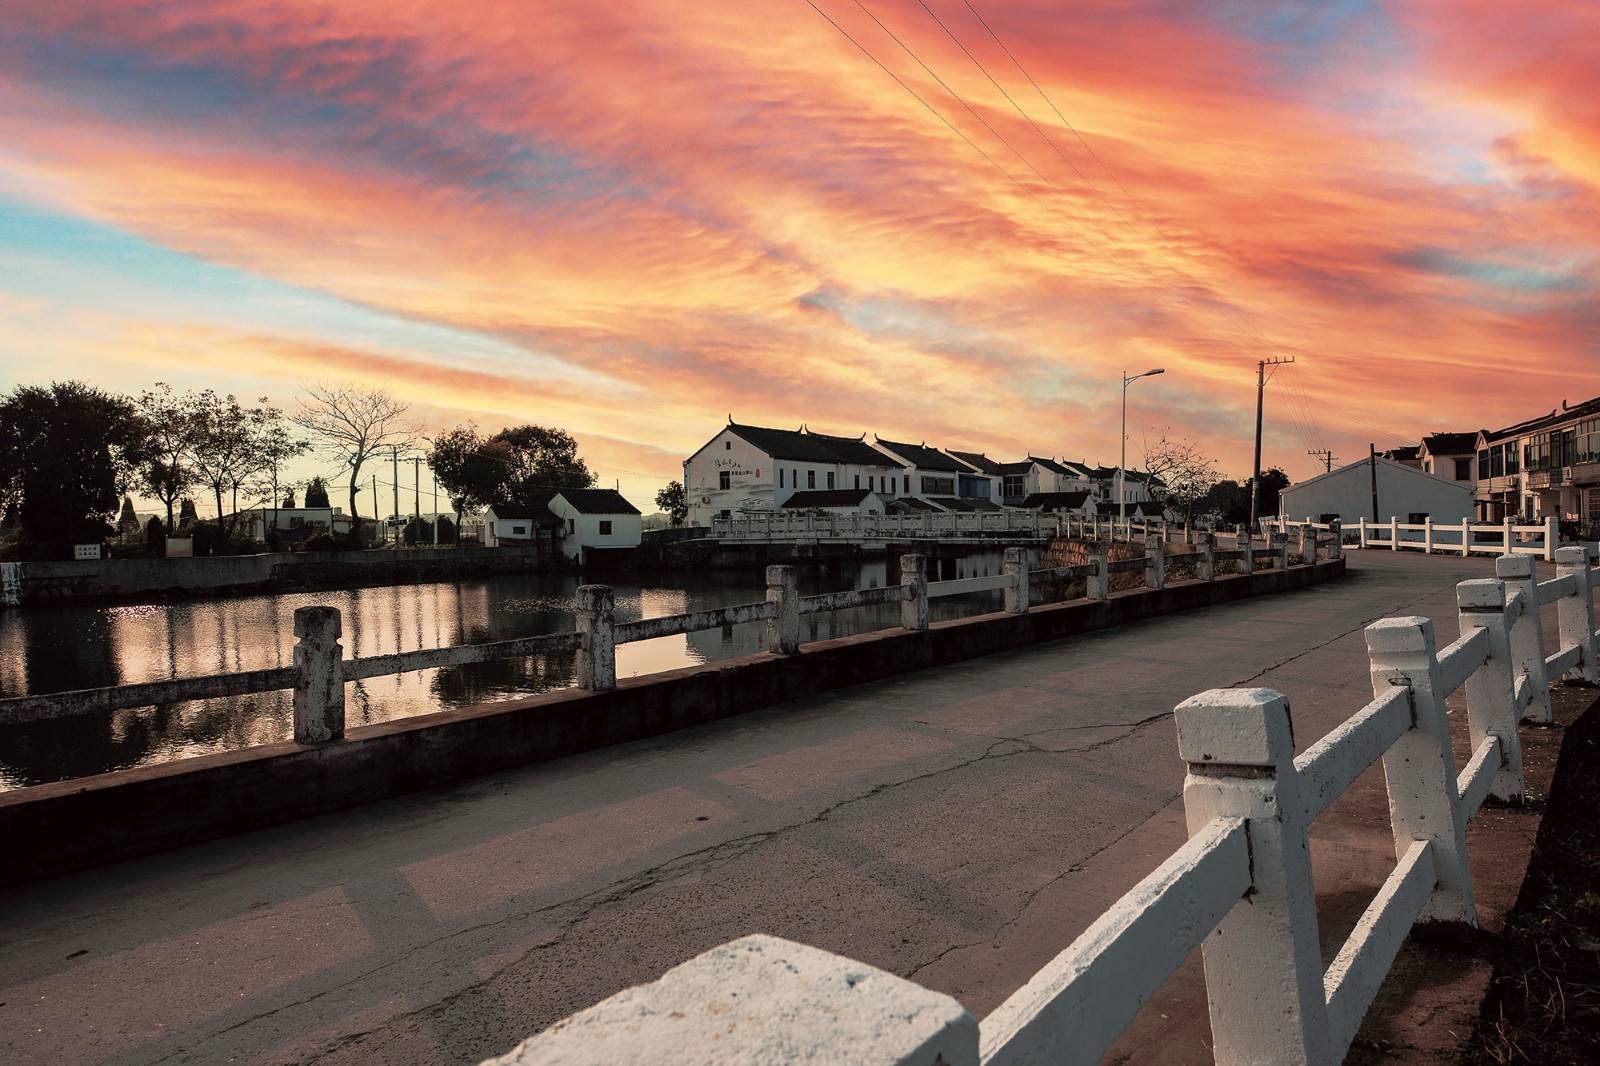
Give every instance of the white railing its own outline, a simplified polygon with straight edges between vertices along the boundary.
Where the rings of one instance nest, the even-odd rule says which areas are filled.
[[[1030,578],[1087,578],[1086,599],[1103,601],[1110,596],[1110,572],[1141,571],[1146,589],[1165,588],[1166,542],[1153,534],[1142,557],[1111,562],[1107,543],[1092,544],[1088,565],[1029,571],[1025,548],[1007,547],[1001,574],[930,582],[926,577],[926,556],[912,553],[901,557],[901,583],[882,588],[799,596],[796,566],[768,566],[765,601],[628,622],[615,621],[613,589],[600,585],[581,586],[576,592],[576,630],[493,642],[347,658],[343,657],[341,613],[334,607],[299,607],[294,613],[294,666],[0,699],[0,726],[142,707],[294,689],[294,739],[301,743],[320,743],[344,737],[344,684],[379,676],[510,658],[574,653],[578,687],[601,692],[616,686],[615,648],[620,644],[765,621],[771,652],[794,655],[801,646],[800,616],[894,603],[901,605],[900,626],[916,630],[927,629],[930,599],[998,590],[1004,592],[1004,611],[1025,614],[1032,600]],[[1286,543],[1281,537],[1267,548],[1216,552],[1209,536],[1201,535],[1193,555],[1198,580],[1216,580],[1216,560],[1235,559],[1240,573],[1250,573],[1262,564],[1280,569],[1289,565]],[[1329,557],[1337,557],[1337,545],[1328,545]]]
[[[952,539],[1010,537],[1044,538],[1066,536],[1113,541],[1143,541],[1155,537],[1171,537],[1183,527],[1158,519],[1085,518],[1009,508],[990,512],[924,512],[908,514],[830,514],[771,512],[740,518],[713,518],[708,537],[727,542],[808,541],[913,541],[925,539]]]
[[[1429,554],[1440,553],[1467,556],[1474,554],[1497,556],[1508,554],[1526,554],[1552,561],[1559,544],[1558,521],[1552,517],[1535,524],[1520,524],[1509,518],[1499,523],[1481,523],[1466,521],[1456,524],[1435,523],[1430,517],[1421,523],[1402,522],[1393,515],[1386,523],[1361,518],[1356,525],[1345,530],[1352,547],[1396,551],[1418,551]],[[1310,518],[1299,520],[1277,517],[1263,520],[1263,528],[1285,532],[1303,528],[1328,529],[1326,524],[1313,522]]]
[[[1519,804],[1525,797],[1518,720],[1549,721],[1548,685],[1557,678],[1598,681],[1594,596],[1600,577],[1594,546],[1560,549],[1557,578],[1538,582],[1528,556],[1502,556],[1495,577],[1457,585],[1459,639],[1438,650],[1431,620],[1421,617],[1386,618],[1366,627],[1373,700],[1303,753],[1295,756],[1288,700],[1268,689],[1216,689],[1188,699],[1175,710],[1179,754],[1189,767],[1183,793],[1191,838],[976,1027],[954,1001],[862,964],[770,938],[734,942],[672,971],[658,982],[623,993],[526,1042],[500,1062],[530,1064],[573,1048],[574,1033],[605,1034],[606,1055],[623,1058],[631,1040],[642,1055],[663,1036],[651,1016],[651,997],[682,1007],[687,987],[706,1003],[704,1041],[716,1026],[720,1058],[755,1061],[779,1047],[798,1057],[883,1064],[932,1061],[932,1048],[951,1066],[1097,1062],[1152,993],[1200,946],[1217,1063],[1333,1064],[1342,1060],[1410,928],[1421,921],[1477,922],[1465,826],[1487,799]],[[1309,825],[1380,760],[1384,767],[1396,864],[1329,966],[1322,966],[1308,836]],[[764,954],[804,953],[807,970],[775,958],[758,981],[710,965],[741,945]],[[1472,756],[1456,773],[1445,700],[1464,688]],[[1539,603],[1556,602],[1561,649],[1543,657]],[[848,1013],[817,1002],[817,989],[854,989]],[[735,1028],[721,1020],[731,995],[752,1025]]]

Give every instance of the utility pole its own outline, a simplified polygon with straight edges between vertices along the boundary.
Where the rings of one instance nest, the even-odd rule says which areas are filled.
[[[1369,443],[1369,463],[1373,519],[1374,523],[1380,521],[1378,508],[1379,504],[1375,443]]]
[[[398,518],[398,494],[399,490],[398,473],[398,445],[392,445],[392,475],[393,507],[390,525],[390,529],[394,530],[396,539],[396,547],[399,543],[398,530],[393,527],[393,521]]]
[[[377,513],[378,506],[377,501],[378,482],[375,473],[372,476],[372,495],[374,519],[375,523],[379,521],[379,517]]]
[[[1291,364],[1295,362],[1295,356],[1285,358],[1275,358],[1258,361],[1258,391],[1255,430],[1254,459],[1251,486],[1250,528],[1254,530],[1259,519],[1264,390],[1267,379],[1265,373],[1267,367]]]
[[[1142,378],[1164,374],[1164,369],[1155,368],[1138,375],[1129,375],[1124,371],[1122,375],[1122,412],[1121,417],[1119,465],[1117,472],[1117,491],[1119,507],[1119,519],[1126,520],[1126,495],[1125,491],[1127,396],[1128,387],[1132,382]]]
[[[1324,449],[1318,450],[1314,449],[1308,451],[1307,454],[1320,460],[1325,463],[1326,471],[1331,473],[1332,465],[1337,460],[1330,449]]]

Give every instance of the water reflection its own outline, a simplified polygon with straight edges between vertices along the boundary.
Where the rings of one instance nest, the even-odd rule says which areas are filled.
[[[150,606],[64,606],[0,612],[0,696],[50,692],[198,675],[285,666],[292,664],[292,614],[296,607],[326,603],[342,610],[345,654],[359,656],[568,631],[573,628],[572,599],[580,580],[569,575],[504,575],[475,581],[264,596]],[[292,734],[290,693],[281,691],[0,728],[0,790],[284,740]],[[353,726],[521,696],[573,684],[575,655],[567,653],[372,678],[350,685],[346,693],[347,722]],[[759,572],[660,575],[658,583],[616,584],[617,619],[623,621],[760,601],[766,593]],[[756,623],[623,645],[617,655],[619,676],[643,674],[766,651],[766,626]],[[895,561],[876,560],[802,575],[802,593],[881,587],[901,580]],[[821,640],[899,624],[897,605],[803,617],[803,640]],[[999,574],[1002,554],[991,552],[930,562],[929,579]],[[1000,593],[934,600],[931,614],[935,620],[999,608]]]

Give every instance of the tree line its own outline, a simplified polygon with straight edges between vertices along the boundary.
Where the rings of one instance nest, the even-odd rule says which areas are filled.
[[[116,394],[78,380],[20,387],[0,398],[0,517],[15,534],[15,553],[26,558],[69,558],[74,544],[99,543],[117,532],[113,518],[126,534],[133,492],[160,502],[166,520],[152,519],[147,535],[153,547],[178,530],[202,532],[214,551],[259,549],[238,543],[241,508],[292,506],[297,483],[284,479],[284,464],[312,452],[330,462],[345,487],[352,530],[346,541],[320,544],[324,548],[361,546],[362,470],[399,449],[421,451],[459,518],[467,510],[495,504],[529,504],[559,488],[592,486],[594,477],[578,454],[576,441],[563,430],[523,424],[483,437],[474,426],[459,426],[430,440],[409,420],[409,406],[381,390],[349,385],[304,385],[294,410],[286,413],[263,397],[253,403],[207,389],[182,391],[162,382],[136,396]],[[304,485],[306,506],[329,506],[326,482],[317,476]],[[217,518],[202,522],[194,504],[195,497],[209,498]],[[377,499],[367,509],[377,518]]]

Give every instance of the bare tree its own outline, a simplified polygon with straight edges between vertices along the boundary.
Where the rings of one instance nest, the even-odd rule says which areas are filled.
[[[380,390],[340,384],[309,384],[302,387],[299,412],[291,419],[316,439],[316,446],[337,459],[348,472],[349,501],[353,527],[358,536],[360,523],[357,500],[362,467],[382,449],[411,444],[416,431],[405,419],[409,405]]]
[[[1153,442],[1146,438],[1144,445],[1144,463],[1151,495],[1175,509],[1182,510],[1187,520],[1195,503],[1203,497],[1219,477],[1219,470],[1215,461],[1203,453],[1196,442],[1164,434]]]

